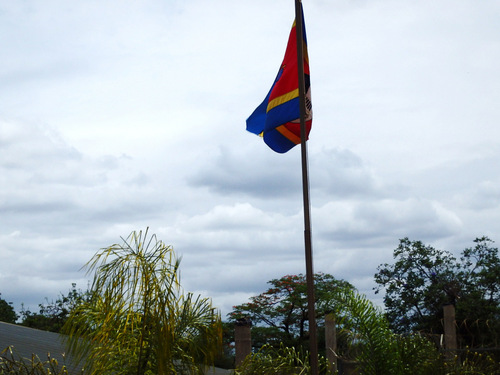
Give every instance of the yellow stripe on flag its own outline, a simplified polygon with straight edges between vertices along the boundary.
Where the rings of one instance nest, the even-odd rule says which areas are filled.
[[[267,112],[268,112],[275,107],[293,99],[298,97],[299,96],[299,92],[298,87],[297,89],[275,98],[269,102],[267,108]]]

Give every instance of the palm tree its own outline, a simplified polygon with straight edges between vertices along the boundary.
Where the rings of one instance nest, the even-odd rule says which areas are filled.
[[[331,292],[336,294],[336,300],[341,303],[331,309],[336,316],[340,328],[339,336],[346,338],[348,349],[344,356],[353,359],[357,362],[357,368],[360,373],[368,375],[396,375],[435,374],[439,353],[431,342],[425,338],[417,334],[403,336],[394,333],[390,328],[388,320],[381,309],[377,307],[365,296],[354,290],[345,289]]]
[[[147,231],[132,232],[121,244],[114,244],[97,252],[85,267],[88,273],[95,273],[89,299],[72,311],[62,331],[68,335],[68,348],[78,361],[84,361],[86,370],[91,374],[202,374],[205,366],[213,363],[221,348],[222,332],[220,313],[213,307],[210,300],[190,293],[185,294],[180,286],[178,274],[180,262],[171,247],[158,240],[155,235],[149,236]]]
[[[356,291],[348,290],[341,290],[337,298],[340,302],[340,309],[337,313],[339,317],[339,324],[342,328],[339,335],[347,337],[348,346],[353,353],[356,361],[358,362],[363,374],[376,375],[403,374],[400,370],[401,363],[400,359],[395,335],[391,331],[388,323],[381,309],[377,308],[374,304],[363,295]]]

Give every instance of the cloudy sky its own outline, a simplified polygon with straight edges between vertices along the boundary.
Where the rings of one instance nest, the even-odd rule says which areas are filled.
[[[258,137],[245,131],[245,120],[266,95],[281,62],[294,16],[293,0],[154,0],[18,1],[0,0],[0,294],[19,311],[22,303],[36,310],[37,304],[67,292],[73,282],[85,289],[89,278],[80,268],[101,248],[118,242],[132,231],[148,228],[182,256],[181,279],[184,288],[211,298],[224,315],[234,306],[265,290],[267,280],[305,271],[299,146],[282,155],[272,152]],[[308,147],[311,192],[314,269],[345,279],[379,304],[381,297],[373,295],[373,276],[379,263],[389,262],[400,238],[407,237],[455,252],[473,245],[473,238],[484,235],[500,242],[500,1],[454,0],[426,1],[394,0],[303,0],[309,48],[314,119]]]

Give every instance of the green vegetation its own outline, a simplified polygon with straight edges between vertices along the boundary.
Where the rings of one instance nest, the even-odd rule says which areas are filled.
[[[233,322],[241,318],[249,318],[252,322],[252,342],[256,349],[268,343],[278,348],[282,343],[286,346],[304,349],[308,349],[308,335],[307,292],[306,279],[303,274],[297,275],[286,275],[279,279],[274,279],[268,282],[271,286],[268,290],[254,297],[250,297],[250,302],[235,306],[228,316],[229,320]],[[338,306],[337,296],[340,291],[351,290],[356,288],[346,281],[336,279],[331,275],[317,272],[314,276],[315,286],[315,297],[318,302],[316,311],[317,321],[320,327],[324,324],[324,319],[326,312]]]
[[[442,333],[443,304],[452,304],[456,305],[456,317],[461,346],[478,347],[499,346],[500,336],[500,260],[497,249],[491,246],[493,242],[486,237],[475,239],[476,247],[464,249],[458,261],[451,253],[425,245],[420,241],[411,241],[407,238],[400,240],[400,244],[394,252],[395,263],[379,265],[375,280],[378,286],[375,291],[385,290],[384,303],[391,328],[400,333],[418,332],[425,333]]]
[[[147,232],[133,232],[120,244],[115,244],[98,252],[87,265],[88,272],[94,272],[94,278],[88,299],[71,311],[63,330],[67,334],[70,353],[85,364],[86,370],[92,374],[115,374],[118,368],[120,374],[202,374],[205,366],[213,363],[221,348],[221,325],[220,316],[208,299],[182,292],[178,279],[179,261],[170,247],[157,240],[155,235],[149,237]]]
[[[72,287],[66,296],[62,295],[54,301],[50,302],[47,300],[45,304],[39,304],[39,313],[34,313],[29,310],[21,310],[21,325],[42,330],[59,333],[67,320],[70,313],[76,306],[84,302],[88,297],[88,292],[82,292],[82,290],[76,289],[76,284],[73,282]]]
[[[432,343],[420,335],[401,335],[394,333],[391,329],[384,313],[363,295],[355,291],[344,291],[338,297],[340,309],[333,312],[338,317],[339,336],[347,343],[347,348],[338,352],[340,361],[353,361],[357,363],[357,368],[362,374],[371,375],[400,375],[433,374],[432,367],[435,363],[435,359],[439,357],[439,353]]]
[[[339,364],[354,363],[358,373],[366,375],[415,375],[482,374],[487,375],[500,373],[500,365],[494,359],[492,355],[475,353],[471,351],[451,359],[439,351],[438,347],[425,336],[417,332],[398,333],[393,330],[386,314],[347,282],[334,279],[332,275],[316,274],[315,278],[318,325],[323,329],[324,321],[324,314],[329,313],[335,317],[337,328],[337,349],[336,354]],[[309,370],[305,342],[308,334],[307,309],[305,290],[305,278],[301,275],[285,277],[269,281],[272,287],[262,294],[250,298],[250,302],[236,306],[229,316],[232,321],[243,318],[250,318],[255,325],[252,328],[252,341],[256,335],[254,345],[258,350],[246,359],[242,365],[237,369],[236,374],[309,374]],[[475,272],[481,272],[483,278],[488,279],[489,272],[475,266]],[[495,290],[495,281],[491,282],[488,290]],[[327,368],[323,366],[321,374],[328,374]],[[494,263],[494,251],[488,259]],[[486,258],[477,256],[477,262],[481,262]],[[477,254],[477,250],[471,250],[470,254]]]
[[[267,344],[259,349],[255,354],[248,356],[245,360],[235,371],[235,375],[276,375],[309,374],[311,370],[308,359],[308,352],[297,351],[295,348],[287,347],[282,344],[277,348]],[[328,370],[328,366],[325,358],[320,356],[319,363],[319,370],[321,374],[326,374]]]
[[[0,375],[68,375],[69,373],[67,367],[58,363],[56,359],[51,357],[49,353],[47,356],[47,360],[43,361],[36,356],[32,356],[30,360],[17,357],[11,347],[9,347],[0,352]]]
[[[270,288],[241,305],[236,306],[228,316],[230,322],[222,323],[218,312],[207,298],[184,292],[179,281],[180,262],[172,248],[146,232],[133,232],[119,244],[114,244],[97,252],[87,264],[85,269],[94,277],[90,289],[84,293],[73,284],[67,296],[61,295],[56,301],[39,305],[40,312],[21,311],[22,325],[68,334],[68,350],[90,374],[201,374],[216,361],[231,366],[232,346],[234,339],[234,322],[243,318],[252,320],[252,339],[254,351],[235,371],[235,375],[264,374],[309,374],[307,292],[305,275],[289,275],[269,281]],[[464,250],[458,260],[450,253],[404,238],[394,252],[395,263],[379,265],[376,276],[377,292],[385,290],[385,311],[376,306],[349,283],[319,272],[315,276],[315,294],[320,353],[326,354],[324,328],[326,314],[333,316],[336,323],[337,337],[336,359],[340,368],[349,364],[356,368],[357,373],[365,375],[447,375],[470,374],[483,375],[500,374],[500,364],[491,352],[467,348],[498,347],[500,327],[500,259],[491,239],[484,237],[475,240],[475,246]],[[15,358],[10,347],[0,354],[0,374],[65,375],[68,369],[49,356],[45,362],[35,356],[30,360]],[[432,334],[442,333],[443,304],[455,304],[459,342],[459,347],[466,348],[450,354],[441,352]],[[0,298],[0,320],[14,323],[17,317],[11,305]],[[320,374],[332,374],[326,359],[320,355]]]
[[[324,326],[324,318],[327,313],[334,314],[338,328],[338,360],[346,362],[355,361],[362,374],[413,374],[415,369],[424,364],[417,357],[411,358],[412,364],[403,364],[404,350],[408,351],[410,346],[416,347],[414,352],[428,348],[430,343],[413,336],[404,339],[393,333],[383,312],[364,296],[359,294],[352,285],[342,280],[337,280],[331,275],[319,273],[315,275],[316,300],[319,326]],[[250,318],[255,325],[252,329],[252,341],[257,333],[257,344],[269,339],[258,351],[244,362],[238,370],[241,374],[266,373],[274,362],[277,374],[294,373],[309,374],[306,350],[304,343],[308,334],[306,286],[304,275],[282,277],[269,282],[272,286],[269,290],[255,297],[251,297],[251,302],[234,307],[234,311],[229,315],[232,320]],[[402,371],[406,365],[408,371]],[[323,366],[323,374],[327,368]],[[324,335],[324,328],[320,330]]]
[[[18,317],[11,303],[9,303],[3,299],[1,297],[1,292],[0,295],[0,321],[1,321],[9,323],[15,323]]]

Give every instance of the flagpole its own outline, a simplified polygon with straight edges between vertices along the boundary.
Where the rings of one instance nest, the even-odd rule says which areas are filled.
[[[307,145],[306,122],[305,118],[306,114],[305,96],[304,63],[303,38],[303,24],[301,0],[295,0],[296,29],[299,90],[300,122],[301,134],[302,183],[303,187],[304,223],[305,258],[306,266],[306,275],[308,308],[310,355],[311,375],[318,375],[318,357],[316,317],[315,310],[314,280],[311,233],[310,207],[309,194],[309,183],[307,163]]]

